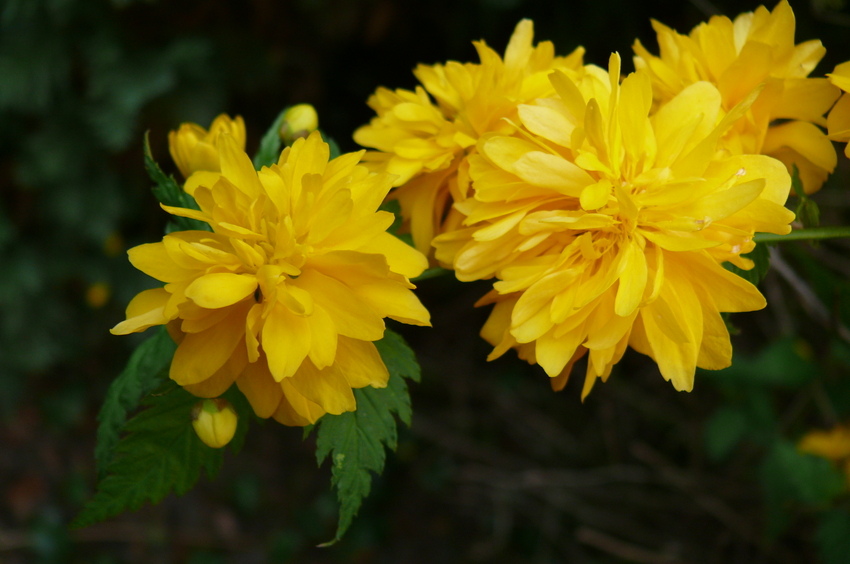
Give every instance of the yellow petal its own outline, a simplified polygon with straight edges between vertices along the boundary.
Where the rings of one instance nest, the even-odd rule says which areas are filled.
[[[311,343],[311,335],[308,321],[303,317],[294,314],[281,304],[276,304],[271,310],[264,323],[261,335],[262,348],[268,359],[268,365],[274,379],[278,382],[295,374],[303,363],[310,349]]]
[[[247,312],[246,308],[235,308],[228,318],[204,331],[186,334],[176,350],[170,369],[170,377],[180,385],[196,384],[213,376],[229,359],[235,348],[244,337],[244,317]]]
[[[285,381],[309,401],[314,403],[330,414],[338,414],[356,409],[356,402],[351,387],[338,369],[333,366],[318,370],[308,359],[293,377]]]
[[[283,396],[283,390],[280,383],[276,382],[269,371],[267,363],[263,357],[260,361],[248,364],[236,382],[240,391],[245,395],[256,415],[262,418],[268,418],[276,412]]]
[[[132,299],[126,310],[126,320],[118,324],[109,331],[113,334],[122,335],[142,331],[152,326],[165,324],[170,320],[165,315],[165,305],[172,295],[163,288],[156,288],[141,292]]]
[[[389,378],[389,373],[375,345],[371,342],[356,340],[340,336],[336,363],[341,373],[351,388],[361,388],[367,386],[382,388],[386,386]]]
[[[258,286],[256,276],[248,274],[218,273],[212,273],[197,278],[186,288],[185,295],[201,307],[213,309],[222,308],[235,304],[255,292]]]
[[[340,335],[364,340],[373,341],[381,338],[385,328],[383,320],[379,315],[361,301],[347,286],[335,279],[325,275],[314,269],[308,269],[300,277],[292,282],[304,288],[308,288],[316,304],[324,308],[333,320]],[[339,275],[344,276],[344,272]]]

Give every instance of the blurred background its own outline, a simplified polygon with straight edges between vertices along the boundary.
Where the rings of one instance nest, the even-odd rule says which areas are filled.
[[[108,333],[133,295],[156,284],[128,265],[127,248],[161,239],[166,217],[152,197],[142,161],[142,137],[149,130],[153,153],[167,171],[176,171],[168,156],[166,134],[185,120],[207,126],[217,113],[241,114],[247,122],[249,154],[282,107],[303,101],[317,106],[321,127],[346,151],[356,149],[350,134],[373,115],[364,102],[377,86],[413,88],[413,66],[450,60],[478,61],[470,41],[483,38],[501,54],[519,18],[534,18],[537,40],[553,40],[560,55],[584,44],[587,61],[604,65],[612,49],[629,59],[634,38],[656,51],[650,17],[684,32],[716,12],[734,16],[759,4],[727,0],[596,0],[589,2],[530,0],[181,0],[0,0],[0,563],[25,563],[505,562],[782,563],[850,561],[850,503],[843,463],[800,454],[794,445],[809,430],[829,428],[850,418],[850,248],[846,241],[783,244],[762,287],[771,306],[761,312],[734,316],[736,361],[731,370],[699,373],[694,393],[676,393],[648,359],[630,351],[610,378],[581,403],[579,377],[555,395],[541,369],[520,363],[512,353],[486,364],[487,345],[477,335],[487,313],[471,308],[488,284],[460,284],[448,277],[422,281],[419,295],[433,313],[435,330],[400,327],[424,366],[422,384],[412,386],[414,418],[345,539],[331,548],[314,548],[335,533],[336,509],[327,466],[317,470],[312,439],[273,422],[252,425],[243,452],[227,456],[221,475],[181,497],[81,530],[69,531],[66,526],[93,491],[95,418],[108,386],[143,336],[113,337]],[[850,10],[843,0],[796,0],[797,40],[822,39],[828,54],[814,74],[821,76],[850,56]],[[847,158],[817,197],[825,225],[850,225]]]

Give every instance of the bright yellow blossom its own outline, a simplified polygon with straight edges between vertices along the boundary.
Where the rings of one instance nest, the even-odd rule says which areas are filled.
[[[384,335],[384,317],[411,324],[429,325],[429,314],[414,295],[409,278],[419,275],[428,265],[425,256],[385,231],[395,219],[390,212],[376,211],[392,184],[390,175],[372,173],[358,163],[363,152],[346,154],[329,161],[329,148],[317,131],[282,151],[278,162],[257,172],[233,136],[221,134],[216,142],[221,172],[200,171],[187,180],[186,187],[198,202],[201,211],[163,206],[170,213],[207,222],[213,231],[180,231],[165,236],[162,242],[137,246],[128,252],[133,265],[166,285],[137,294],[127,308],[127,319],[111,330],[116,334],[127,334],[165,323],[178,344],[170,369],[170,377],[198,397],[220,396],[235,380],[259,417],[272,417],[288,425],[310,424],[326,412],[336,414],[356,409],[352,388],[385,386],[389,375],[373,343]]]
[[[491,359],[517,347],[521,357],[544,368],[556,387],[562,387],[575,360],[589,355],[583,395],[587,395],[597,378],[605,380],[628,346],[654,359],[663,375],[678,390],[692,390],[695,368],[722,369],[731,363],[731,344],[721,313],[761,309],[766,303],[756,287],[721,266],[724,260],[746,269],[753,263],[740,255],[754,249],[753,232],[788,233],[793,214],[784,207],[790,188],[790,177],[782,163],[764,155],[730,155],[717,151],[722,135],[747,113],[751,99],[725,113],[719,89],[705,81],[687,86],[652,115],[651,79],[645,71],[634,72],[619,84],[620,58],[613,54],[607,71],[590,65],[584,72],[556,71],[550,77],[558,96],[518,107],[519,120],[524,129],[511,136],[493,134],[482,137],[469,163],[475,196],[455,204],[467,216],[464,228],[436,237],[437,259],[452,264],[460,281],[497,277],[493,290],[481,303],[497,303],[481,335],[495,346]]]
[[[221,133],[225,132],[232,137],[240,148],[244,151],[246,140],[246,131],[244,121],[240,115],[232,119],[227,114],[221,114],[214,119],[208,131],[199,125],[192,123],[182,123],[178,130],[169,132],[169,150],[174,161],[184,178],[189,178],[195,171],[206,171],[219,172],[219,162],[218,153],[216,147],[217,141]]]
[[[455,226],[459,220],[451,207],[453,201],[462,201],[466,196],[469,184],[467,158],[474,151],[477,140],[485,133],[511,131],[510,121],[516,121],[516,106],[553,93],[546,75],[556,68],[580,68],[584,49],[578,48],[566,57],[555,57],[553,43],[546,41],[533,46],[533,22],[523,19],[516,27],[502,58],[482,41],[473,42],[481,60],[478,64],[450,61],[445,64],[419,65],[414,72],[421,85],[413,90],[379,88],[367,103],[378,113],[369,125],[360,128],[353,134],[356,143],[379,150],[368,152],[365,158],[373,169],[397,175],[394,185],[401,186],[390,195],[401,203],[401,211],[417,249],[428,254],[433,236]]]
[[[672,98],[688,86],[700,81],[708,81],[716,85],[722,97],[724,111],[728,111],[755,92],[761,92],[745,117],[726,133],[725,143],[733,153],[770,154],[781,160],[790,168],[793,163],[798,167],[805,191],[811,193],[819,189],[828,175],[835,169],[837,159],[834,148],[820,128],[827,126],[824,116],[838,96],[838,90],[824,78],[807,78],[826,52],[819,40],[813,40],[794,45],[795,17],[787,1],[781,0],[772,12],[762,6],[753,12],[741,14],[733,21],[724,16],[716,16],[694,28],[689,35],[682,35],[656,21],[652,22],[657,35],[661,56],[655,57],[637,40],[634,46],[636,67],[646,70],[652,78],[654,99],[662,103]]]
[[[844,92],[829,113],[827,120],[827,125],[830,139],[840,142],[847,143],[850,141],[850,60],[841,64],[837,65],[832,73],[828,75],[830,82],[839,88]],[[845,155],[850,159],[850,144],[845,146]]]
[[[825,458],[842,467],[850,485],[850,427],[843,425],[837,425],[828,431],[812,431],[803,436],[797,446],[799,451]]]

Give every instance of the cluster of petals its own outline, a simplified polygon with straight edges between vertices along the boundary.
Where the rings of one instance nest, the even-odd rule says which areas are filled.
[[[216,398],[235,382],[258,416],[291,425],[305,425],[328,413],[337,414],[357,408],[353,388],[386,386],[389,374],[373,342],[383,338],[386,318],[417,325],[429,325],[429,314],[413,293],[410,281],[427,267],[427,258],[385,231],[395,219],[391,213],[377,210],[391,186],[391,176],[372,172],[358,164],[363,152],[346,154],[329,161],[329,148],[317,131],[282,151],[278,162],[257,172],[240,144],[245,142],[222,130],[212,140],[205,136],[195,147],[216,152],[216,162],[204,162],[188,178],[183,188],[196,199],[199,210],[162,206],[169,213],[206,222],[213,231],[180,231],[167,234],[161,242],[141,245],[128,251],[132,265],[166,285],[139,293],[127,307],[127,319],[111,330],[118,335],[165,324],[178,344],[170,369],[170,377],[196,396]]]
[[[246,130],[244,121],[241,115],[231,119],[227,114],[221,114],[214,119],[208,130],[197,124],[189,122],[182,123],[178,129],[169,133],[169,149],[173,160],[184,178],[188,178],[196,171],[219,171],[219,160],[217,144],[220,135],[224,133],[230,136],[242,150],[246,146]]]
[[[581,67],[584,49],[580,47],[565,57],[555,57],[553,43],[546,41],[533,46],[533,23],[524,19],[517,26],[502,57],[482,41],[474,42],[480,60],[479,64],[451,61],[444,64],[420,65],[413,72],[421,84],[415,90],[378,88],[367,102],[378,115],[354,133],[354,140],[364,147],[375,149],[363,157],[370,169],[396,175],[394,185],[399,187],[390,196],[401,203],[401,211],[416,247],[427,255],[434,235],[455,228],[461,218],[452,207],[452,203],[466,199],[469,189],[468,156],[475,153],[477,140],[485,133],[511,131],[518,105],[553,93],[547,75],[554,69],[577,69]]]
[[[705,80],[717,86],[722,98],[724,110],[728,111],[758,90],[759,96],[746,115],[727,132],[724,141],[732,152],[771,155],[783,161],[790,169],[796,165],[806,193],[818,191],[837,163],[836,151],[822,129],[827,125],[825,115],[838,97],[840,91],[825,78],[808,77],[827,51],[817,39],[795,44],[795,17],[787,1],[783,0],[771,11],[762,6],[752,12],[744,13],[732,20],[724,16],[716,16],[694,28],[688,35],[683,35],[656,21],[652,22],[657,35],[661,55],[655,57],[637,40],[634,45],[636,67],[647,71],[652,80],[654,98],[659,103],[667,102],[689,85]]]
[[[620,81],[620,58],[614,53],[606,70],[588,65],[582,72],[556,71],[550,77],[557,95],[518,107],[520,129],[511,135],[492,134],[482,137],[469,165],[475,195],[456,205],[466,217],[463,227],[435,238],[436,257],[452,265],[459,280],[497,278],[493,291],[480,303],[496,303],[481,335],[495,346],[491,359],[515,347],[522,358],[543,367],[557,389],[563,386],[576,360],[588,355],[584,396],[598,378],[606,379],[628,346],[655,359],[663,376],[679,390],[691,390],[696,367],[719,370],[731,362],[731,344],[721,313],[761,309],[766,303],[756,287],[722,267],[724,261],[749,269],[753,264],[741,255],[754,249],[753,232],[788,233],[794,215],[784,207],[791,179],[781,161],[761,154],[732,154],[723,148],[722,138],[752,108],[752,96],[726,112],[720,90],[705,80],[688,86],[663,105],[653,105],[652,79],[641,69]]]

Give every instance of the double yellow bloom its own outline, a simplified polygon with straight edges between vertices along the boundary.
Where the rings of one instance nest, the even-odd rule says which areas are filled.
[[[807,78],[825,51],[818,41],[794,45],[794,17],[786,1],[771,12],[763,8],[735,19],[715,18],[685,36],[655,22],[662,54],[656,58],[636,42],[636,71],[622,79],[620,56],[612,55],[607,69],[581,64],[581,49],[563,61],[549,54],[548,43],[532,47],[532,23],[519,23],[503,60],[478,44],[481,65],[453,63],[416,68],[423,87],[414,92],[379,89],[369,102],[379,115],[354,135],[357,141],[382,152],[367,154],[373,169],[398,173],[400,188],[394,191],[420,250],[435,246],[435,258],[464,281],[495,278],[493,289],[478,305],[495,304],[481,335],[494,346],[490,359],[516,348],[521,358],[542,365],[556,390],[563,387],[576,361],[587,356],[584,397],[598,378],[606,379],[628,346],[651,357],[677,390],[692,390],[695,368],[722,369],[731,363],[731,344],[722,313],[763,309],[765,300],[753,285],[722,267],[727,262],[748,270],[755,232],[788,233],[795,215],[784,207],[792,183],[786,165],[799,167],[806,191],[815,191],[835,165],[836,153],[822,127],[840,91],[825,78]],[[830,136],[840,141],[850,136],[848,110],[830,117]],[[496,84],[513,88],[470,89],[476,81],[459,77],[512,77]],[[525,73],[507,73],[512,61],[522,60]],[[831,81],[842,86],[838,68]]]
[[[317,131],[282,151],[277,163],[256,172],[237,138],[224,131],[194,150],[195,138],[178,134],[172,138],[172,153],[214,150],[218,159],[194,160],[205,168],[192,171],[183,188],[197,200],[200,210],[162,206],[168,213],[207,222],[213,231],[179,231],[165,236],[162,242],[138,246],[129,251],[131,264],[166,285],[139,293],[127,307],[127,318],[111,331],[122,335],[165,323],[178,345],[169,376],[196,396],[214,398],[236,383],[259,417],[272,417],[287,425],[303,425],[314,422],[325,413],[337,414],[356,409],[352,388],[385,386],[389,375],[373,343],[383,337],[385,316],[408,324],[429,325],[429,314],[412,292],[410,280],[427,268],[427,258],[385,231],[395,219],[391,213],[377,210],[391,186],[390,175],[371,173],[358,164],[362,153],[350,153],[329,161],[329,148]]]

